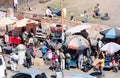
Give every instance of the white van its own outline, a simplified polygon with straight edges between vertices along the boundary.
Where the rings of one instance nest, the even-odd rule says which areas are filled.
[[[6,69],[6,67],[4,59],[2,55],[0,55],[0,78],[1,78],[5,77]]]

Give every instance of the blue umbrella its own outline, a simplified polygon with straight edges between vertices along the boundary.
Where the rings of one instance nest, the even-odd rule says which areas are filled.
[[[116,28],[109,28],[111,29],[107,29],[100,32],[100,34],[104,35],[105,39],[106,38],[114,39],[120,37],[120,30]]]

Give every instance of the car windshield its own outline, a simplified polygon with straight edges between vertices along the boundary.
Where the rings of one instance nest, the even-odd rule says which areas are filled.
[[[35,78],[47,78],[47,77],[45,73],[43,73],[36,75]]]
[[[0,65],[2,65],[2,59],[0,57]]]
[[[19,73],[17,74],[12,78],[32,78],[30,75],[22,73]]]

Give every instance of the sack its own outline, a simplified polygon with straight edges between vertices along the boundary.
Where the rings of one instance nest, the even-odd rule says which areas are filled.
[[[34,50],[32,53],[32,56],[36,56],[36,52]]]

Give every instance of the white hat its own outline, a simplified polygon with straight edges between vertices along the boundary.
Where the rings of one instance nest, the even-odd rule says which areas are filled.
[[[55,59],[56,62],[58,62],[58,59]]]

